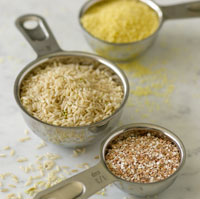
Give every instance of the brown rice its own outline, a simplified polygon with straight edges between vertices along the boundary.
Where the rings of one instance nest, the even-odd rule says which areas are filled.
[[[75,126],[83,126],[103,120],[112,114],[120,106],[124,94],[121,83],[119,83],[117,75],[103,65],[95,66],[91,65],[67,64],[56,62],[51,62],[50,64],[44,67],[37,67],[22,81],[20,95],[21,103],[30,114],[44,122],[55,125],[60,126],[74,127]]]

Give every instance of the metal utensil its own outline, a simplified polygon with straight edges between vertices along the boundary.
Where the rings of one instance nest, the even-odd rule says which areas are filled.
[[[117,66],[105,59],[99,56],[92,54],[83,52],[71,51],[64,51],[60,48],[48,26],[44,19],[40,16],[36,15],[26,15],[19,17],[16,21],[16,25],[17,27],[25,37],[29,43],[33,48],[37,54],[37,58],[25,67],[19,74],[16,79],[14,86],[14,93],[15,99],[17,103],[20,108],[25,121],[32,131],[43,139],[43,140],[67,147],[77,147],[84,146],[102,138],[106,134],[112,130],[116,125],[122,113],[123,108],[127,101],[129,93],[129,86],[127,78],[123,71],[120,70]],[[121,105],[113,114],[105,119],[87,126],[73,127],[66,127],[56,126],[43,122],[29,114],[26,110],[21,103],[20,98],[20,87],[21,83],[26,76],[30,72],[37,67],[42,64],[47,64],[55,60],[61,60],[65,63],[78,63],[86,65],[90,65],[93,64],[97,66],[101,64],[113,71],[119,78],[119,80],[123,87],[124,95]],[[36,27],[31,28],[27,28],[28,22],[36,22]]]
[[[100,150],[100,162],[95,166],[64,181],[56,185],[37,194],[34,198],[35,199],[85,199],[92,195],[103,188],[109,184],[114,183],[119,188],[125,192],[133,195],[140,196],[148,196],[156,194],[163,191],[173,183],[180,172],[185,162],[186,154],[184,146],[180,139],[174,134],[170,131],[162,127],[153,124],[137,123],[123,126],[114,131],[102,142]],[[180,164],[176,171],[172,175],[165,179],[157,182],[149,183],[139,183],[129,182],[115,176],[109,170],[106,165],[105,160],[105,155],[110,143],[118,136],[122,134],[130,135],[128,133],[135,134],[143,134],[144,131],[149,132],[154,135],[171,141],[178,147],[180,154],[181,159]]]
[[[157,14],[159,19],[159,25],[157,29],[153,34],[146,38],[142,40],[134,42],[126,43],[113,43],[105,41],[95,37],[88,32],[83,26],[81,22],[81,18],[88,9],[92,6],[97,3],[106,0],[90,0],[84,4],[80,10],[79,17],[79,22],[85,36],[86,40],[93,50],[99,54],[111,60],[120,62],[121,61],[125,61],[133,59],[141,54],[151,46],[157,37],[160,30],[164,22],[170,19],[178,19],[196,17],[200,17],[200,1],[186,3],[174,5],[164,6],[159,5],[151,0],[139,0],[144,3],[154,10]]]

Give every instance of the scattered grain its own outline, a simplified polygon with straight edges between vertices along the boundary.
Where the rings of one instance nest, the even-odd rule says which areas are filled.
[[[100,191],[95,194],[99,195],[104,196],[106,195],[106,189],[105,188]]]
[[[7,195],[6,198],[7,199],[17,199],[17,198],[16,194],[12,193],[11,193]]]
[[[33,186],[34,187],[31,187],[24,192],[31,196],[37,192],[37,187]]]
[[[40,145],[37,146],[37,149],[40,149],[48,145],[43,141]]]
[[[62,166],[63,169],[69,169],[71,167],[67,166]]]
[[[78,172],[78,170],[76,169],[72,169],[71,172],[74,173]]]
[[[73,150],[73,157],[77,157],[85,153],[86,152],[86,148],[77,148]]]
[[[0,190],[2,191],[0,192],[8,192],[9,190],[10,189],[4,188]]]
[[[43,168],[47,170],[51,170],[55,165],[55,162],[52,160],[48,160],[44,162],[43,167]]]
[[[46,153],[45,156],[47,158],[50,160],[56,160],[61,158],[61,156],[56,154],[50,153]]]
[[[0,64],[4,62],[4,58],[2,57],[0,57]]]
[[[6,150],[10,150],[12,148],[10,146],[6,146],[2,149]]]
[[[40,175],[42,178],[45,174],[43,170],[40,170]]]
[[[65,169],[63,170],[65,174],[70,175],[71,173],[71,172]]]
[[[24,157],[21,157],[17,159],[17,162],[21,163],[24,162],[28,161],[28,159]]]
[[[10,156],[14,156],[15,154],[15,150],[13,148],[10,152]]]
[[[159,62],[158,66],[157,63],[152,63],[145,64],[137,60],[127,63],[119,64],[120,68],[127,72],[130,84],[130,96],[128,101],[127,106],[131,108],[134,113],[141,116],[143,118],[150,118],[153,112],[159,111],[162,107],[167,105],[170,106],[170,98],[173,93],[175,89],[174,83],[175,79],[167,72],[166,68],[161,66]]]
[[[18,198],[16,199],[22,199],[23,197],[21,193],[18,193],[17,196]]]
[[[31,178],[35,179],[33,180],[37,179],[41,179],[43,177],[40,175],[38,175]]]
[[[16,186],[12,184],[8,184],[8,186],[12,188],[16,188]]]
[[[24,171],[26,172],[24,173],[28,173],[32,170],[28,167],[25,167]]]
[[[12,178],[15,183],[19,183],[19,179],[16,175],[12,174]]]
[[[36,158],[37,156],[37,161],[40,161],[46,156],[42,155],[37,155]]]
[[[24,129],[26,130],[24,131],[25,135],[29,135],[29,133],[28,129]]]
[[[57,165],[56,167],[56,171],[59,172],[61,171],[61,167]]]
[[[98,155],[93,158],[95,159],[99,159],[99,155]]]
[[[18,140],[21,142],[25,142],[31,139],[31,137],[27,136],[23,138],[21,138]]]
[[[41,188],[46,186],[44,185],[47,184],[43,181],[39,181],[35,184]]]
[[[82,168],[86,169],[90,168],[89,164],[87,163],[82,163],[77,165],[78,168]]]
[[[4,174],[0,174],[0,177],[2,180],[5,179],[5,175]]]

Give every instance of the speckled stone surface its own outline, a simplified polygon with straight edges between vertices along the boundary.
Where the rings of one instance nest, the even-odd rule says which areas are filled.
[[[148,122],[158,124],[169,129],[179,136],[185,145],[187,152],[187,158],[185,166],[181,174],[169,189],[154,198],[165,199],[199,199],[200,191],[200,121],[200,53],[200,18],[196,19],[188,19],[168,21],[163,25],[157,40],[150,50],[136,60],[146,67],[152,70],[158,70],[163,69],[163,72],[157,73],[157,77],[165,84],[170,91],[168,96],[164,96],[148,93],[144,96],[133,91],[131,95],[121,120],[120,125],[134,122]],[[20,178],[16,188],[9,188],[10,192],[2,193],[0,187],[0,198],[4,199],[10,193],[22,193],[25,199],[31,198],[23,192],[29,188],[24,185],[30,175],[36,175],[32,173],[25,174],[19,167],[21,165],[25,166],[35,161],[35,156],[48,152],[60,154],[63,157],[57,163],[61,165],[66,165],[75,168],[77,164],[88,162],[91,166],[96,164],[98,160],[94,158],[98,154],[100,142],[91,146],[86,149],[86,153],[76,158],[72,157],[73,150],[60,148],[50,144],[39,150],[35,147],[40,144],[41,139],[32,133],[30,133],[31,140],[22,143],[18,140],[25,136],[24,131],[27,127],[14,100],[13,91],[14,80],[21,69],[28,63],[36,58],[36,55],[30,46],[16,28],[14,22],[17,17],[24,14],[31,13],[39,14],[45,17],[61,47],[66,50],[75,50],[92,52],[83,37],[78,21],[78,12],[84,0],[69,1],[55,0],[17,0],[13,1],[9,0],[0,0],[0,55],[0,121],[0,153],[8,155],[5,157],[0,157],[0,174],[8,172],[12,172]],[[103,198],[108,199],[112,198],[119,199],[129,196],[122,192],[113,185],[106,188],[105,196],[95,195],[91,197],[92,199]],[[134,78],[134,70],[126,70],[131,84],[131,90],[135,90],[134,85],[140,86],[141,77],[137,83]],[[16,153],[12,158],[9,154],[10,152],[2,148],[8,145],[14,149]],[[7,188],[8,184],[12,183],[10,178],[0,179],[3,184],[3,188]],[[158,1],[163,4],[179,3],[182,1],[174,0]],[[20,163],[16,162],[19,157],[27,157],[30,162]],[[149,83],[156,80],[150,78]],[[162,88],[157,91],[162,94]],[[164,75],[167,80],[163,81]]]

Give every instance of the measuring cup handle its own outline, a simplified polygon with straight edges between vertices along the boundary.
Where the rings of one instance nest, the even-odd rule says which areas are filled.
[[[196,17],[200,17],[200,1],[194,1],[194,2],[179,4],[172,5],[168,6],[160,6],[163,12],[164,18],[165,19],[176,19],[187,18]]]
[[[109,173],[104,166],[102,162],[99,162],[97,165],[78,174],[55,185],[54,186],[39,193],[33,198],[36,199],[54,199],[52,198],[61,199],[86,199],[97,192],[113,182],[117,179]]]
[[[59,51],[61,51],[61,50],[50,29],[45,20],[41,16],[32,14],[27,14],[29,15],[24,15],[19,17],[15,22],[17,27],[24,36],[35,51],[37,53],[38,57],[41,56],[51,53]],[[33,27],[28,27],[28,23],[32,23],[32,25],[35,24],[35,26]]]

